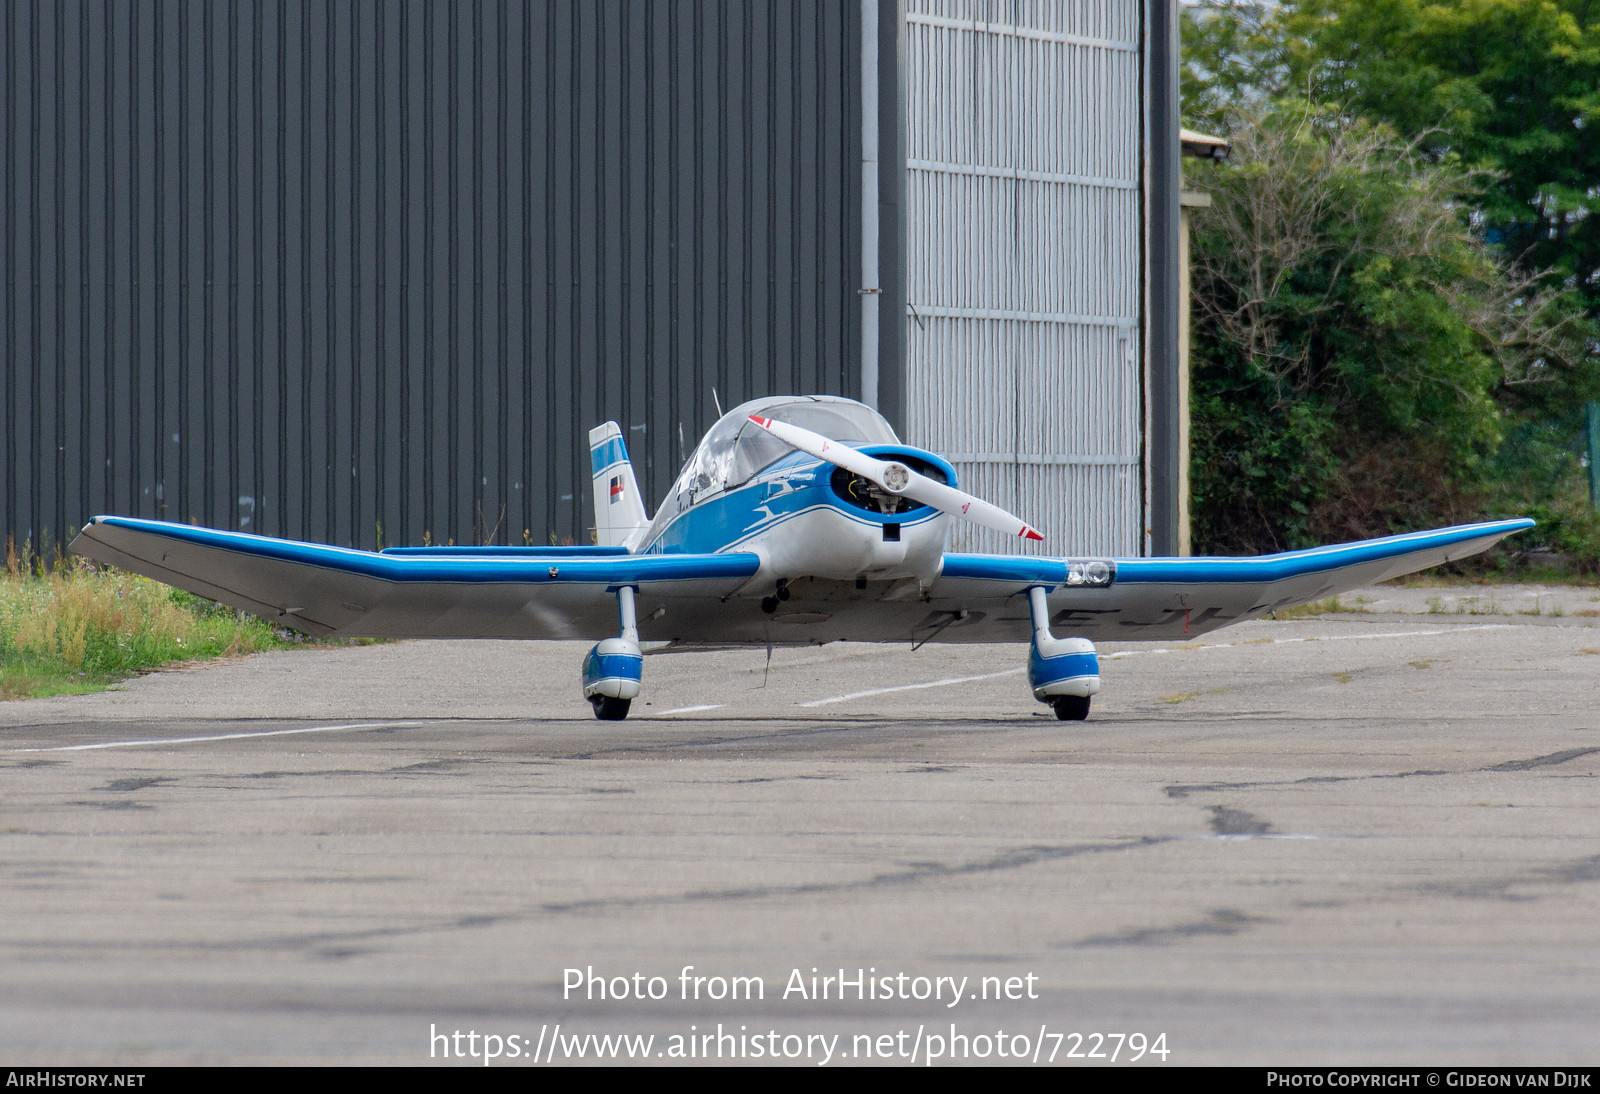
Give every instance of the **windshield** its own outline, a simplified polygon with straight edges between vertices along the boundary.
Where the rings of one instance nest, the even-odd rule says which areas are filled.
[[[752,401],[739,406],[719,420],[708,433],[687,464],[674,490],[681,505],[692,503],[695,497],[739,486],[761,470],[795,450],[749,420],[749,415],[758,414],[814,431],[833,440],[855,446],[898,443],[893,430],[883,418],[865,405],[839,397],[816,396],[803,398],[783,397]]]

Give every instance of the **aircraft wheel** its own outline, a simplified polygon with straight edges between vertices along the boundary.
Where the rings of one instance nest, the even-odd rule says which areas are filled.
[[[614,698],[600,695],[593,695],[590,700],[597,718],[603,720],[622,720],[627,717],[631,704],[631,700]]]
[[[1086,719],[1090,710],[1091,698],[1087,696],[1066,696],[1056,696],[1052,701],[1052,706],[1059,721],[1081,721]]]

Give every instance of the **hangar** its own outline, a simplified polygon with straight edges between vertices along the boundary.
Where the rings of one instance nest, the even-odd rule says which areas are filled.
[[[621,422],[653,501],[721,406],[773,393],[841,393],[878,405],[909,439],[949,454],[967,487],[1041,526],[1053,552],[1170,553],[1179,544],[1177,11],[1169,0],[760,0],[423,3],[137,0],[119,5],[8,5],[0,19],[0,383],[0,532],[50,548],[92,513],[111,512],[365,547],[404,542],[585,542],[589,530],[585,431],[608,417]],[[1010,549],[981,531],[957,544],[968,550]]]

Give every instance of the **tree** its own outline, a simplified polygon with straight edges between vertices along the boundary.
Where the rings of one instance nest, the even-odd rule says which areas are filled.
[[[1222,551],[1301,543],[1343,533],[1363,534],[1494,513],[1535,513],[1541,527],[1518,543],[1551,545],[1591,568],[1600,568],[1600,519],[1588,504],[1578,442],[1583,400],[1600,398],[1600,33],[1600,0],[1202,0],[1183,9],[1183,111],[1189,124],[1233,138],[1236,159],[1193,183],[1214,193],[1216,207],[1196,216],[1194,463],[1196,542]]]
[[[1288,95],[1334,106],[1348,116],[1384,121],[1436,161],[1451,159],[1493,173],[1478,202],[1479,230],[1525,270],[1580,292],[1590,315],[1600,317],[1600,0],[1305,0],[1282,4],[1209,0],[1184,10],[1184,112],[1195,121],[1226,130],[1232,109]]]
[[[1435,162],[1386,127],[1328,108],[1281,98],[1233,115],[1231,160],[1198,183],[1212,195],[1213,207],[1196,218],[1194,236],[1193,431],[1196,453],[1193,475],[1196,544],[1211,550],[1278,549],[1477,516],[1485,502],[1484,467],[1502,439],[1502,391],[1570,374],[1585,350],[1587,330],[1570,295],[1538,288],[1538,276],[1517,271],[1470,232],[1466,212],[1482,180],[1448,157]]]

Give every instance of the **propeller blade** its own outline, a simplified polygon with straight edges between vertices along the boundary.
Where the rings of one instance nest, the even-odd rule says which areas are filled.
[[[915,471],[910,471],[911,481],[902,493],[942,511],[1003,533],[1042,542],[1042,535],[1019,518],[995,505],[973,495],[934,480]]]
[[[798,426],[751,414],[749,419],[792,447],[867,479],[890,493],[903,495],[952,515],[1007,534],[1042,541],[1043,536],[1019,518],[980,498],[930,478],[896,461],[882,460]]]

